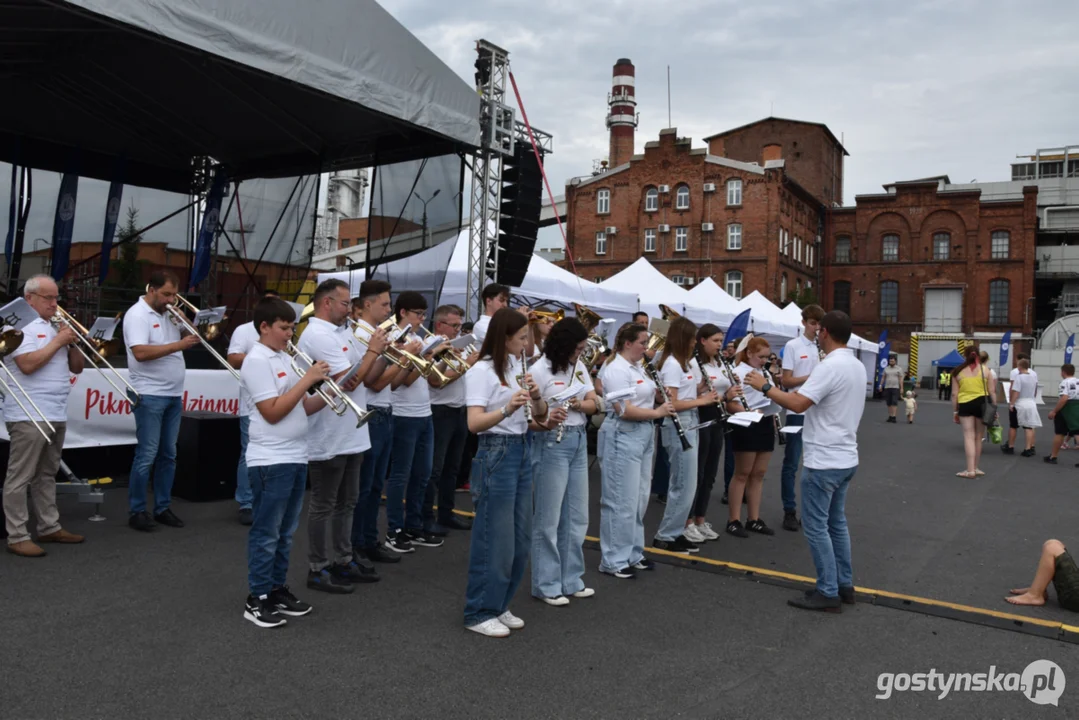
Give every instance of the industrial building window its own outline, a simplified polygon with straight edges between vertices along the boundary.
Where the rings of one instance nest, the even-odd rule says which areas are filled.
[[[742,179],[732,179],[727,182],[727,205],[742,205]]]
[[[842,311],[849,315],[850,311],[851,283],[847,281],[836,281],[833,286],[833,298],[832,309]]]
[[[596,240],[596,255],[602,255],[606,254],[607,241],[605,232],[597,232],[595,236]]]
[[[810,246],[807,246],[806,251],[806,263],[808,267],[812,268],[814,265],[814,247]]]
[[[728,225],[727,238],[727,250],[742,250],[742,228],[741,224],[732,224]]]
[[[785,302],[788,295],[788,277],[786,273],[783,273],[781,277],[780,288],[780,298],[781,302]]]
[[[657,188],[651,187],[646,190],[645,201],[645,212],[653,212],[658,211],[659,203],[659,196]]]
[[[795,236],[794,243],[794,260],[797,262],[801,262],[802,258],[802,242],[801,237]]]
[[[601,189],[597,191],[597,214],[610,214],[610,189]]]
[[[885,235],[882,239],[882,260],[886,262],[897,262],[899,258],[899,237],[896,235]]]
[[[898,283],[893,281],[886,281],[881,283],[880,288],[880,320],[883,322],[897,322],[898,318]]]
[[[1064,165],[1063,161],[1045,162],[1044,161],[1040,164],[1039,171],[1039,178],[1058,178],[1063,177],[1064,171]]]
[[[676,195],[676,210],[687,210],[690,206],[690,192],[688,186],[682,185],[677,188]]]
[[[688,249],[688,227],[678,227],[675,231],[675,252],[686,252]]]
[[[644,234],[644,252],[656,252],[656,229],[645,229]]]
[[[743,281],[743,275],[741,271],[733,270],[727,272],[725,278],[725,289],[727,293],[736,299],[741,299],[742,295]]]
[[[933,234],[933,260],[948,260],[950,257],[951,241],[951,237],[949,233],[943,232]]]
[[[994,325],[1005,325],[1008,323],[1009,285],[1009,280],[992,280],[989,286],[989,312],[988,323]]]
[[[849,263],[851,259],[851,240],[847,237],[841,237],[836,239],[835,252],[835,263]]]
[[[994,231],[991,235],[991,259],[1008,259],[1010,252],[1010,233],[1007,231]]]

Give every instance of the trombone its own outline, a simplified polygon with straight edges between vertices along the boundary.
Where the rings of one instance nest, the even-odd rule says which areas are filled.
[[[372,411],[367,411],[362,408],[330,377],[312,387],[309,391],[319,396],[336,415],[343,416],[347,410],[352,410],[357,416],[357,429],[366,424],[370,417]],[[290,341],[286,347],[286,351],[291,357],[291,367],[298,376],[303,377],[306,373],[315,363],[310,356],[305,353]]]
[[[376,328],[387,332],[389,343],[381,355],[386,361],[403,369],[409,369],[411,364],[398,348],[394,347],[392,343],[397,339],[391,331],[396,327],[394,320],[390,318],[382,323]],[[365,348],[369,348],[369,342],[360,334],[362,329],[358,321],[347,318],[346,320],[356,341]],[[397,333],[398,337],[404,333]]]
[[[52,442],[49,432],[55,435],[55,428],[47,419],[15,377],[13,372],[8,368],[4,359],[20,346],[24,337],[22,331],[11,329],[0,334],[0,366],[3,370],[3,375],[0,375],[0,387],[5,395],[12,397],[45,440],[50,446]],[[19,397],[12,389],[12,384],[21,391],[23,396],[36,413],[40,420],[34,420],[26,406]],[[42,424],[48,427],[49,434],[42,428]]]
[[[101,373],[106,380],[118,393],[127,397],[133,409],[137,406],[141,398],[139,394],[131,384],[106,359],[105,350],[107,342],[99,338],[91,337],[89,331],[73,317],[59,306],[51,322],[56,326],[64,325],[73,330],[77,337],[75,346],[87,362]],[[124,387],[117,384],[116,380],[120,381]]]
[[[183,330],[199,338],[200,342],[221,365],[230,372],[237,381],[242,381],[239,372],[234,368],[209,343],[221,333],[221,323],[204,323],[196,327],[187,317],[184,310],[170,303],[166,309],[173,324]],[[177,293],[176,298],[177,302],[193,312],[197,316],[199,309]]]
[[[549,321],[553,323],[559,322],[565,318],[565,311],[561,309],[555,312],[536,309],[529,312],[529,324],[541,324]]]

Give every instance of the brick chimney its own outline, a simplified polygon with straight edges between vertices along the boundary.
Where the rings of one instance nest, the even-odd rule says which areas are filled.
[[[635,93],[635,67],[629,59],[623,58],[617,61],[613,68],[612,90],[608,97],[609,112],[606,121],[610,134],[609,157],[609,167],[613,168],[629,162],[634,152],[634,137],[637,124]]]

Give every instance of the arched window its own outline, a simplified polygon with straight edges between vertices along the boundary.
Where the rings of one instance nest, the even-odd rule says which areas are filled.
[[[833,285],[833,297],[832,308],[850,314],[851,298],[851,283],[848,281],[836,281]]]
[[[597,191],[597,214],[610,214],[610,207],[611,191],[608,189],[601,189]]]
[[[796,292],[800,295],[801,295],[802,289],[802,282],[801,278],[796,278]]]
[[[742,224],[735,223],[728,225],[727,238],[727,250],[742,250]]]
[[[788,294],[788,277],[786,273],[781,274],[780,291],[780,300],[784,302],[786,301]]]
[[[840,237],[836,239],[834,262],[838,264],[841,263],[849,263],[851,260],[851,239],[848,237]]]
[[[727,205],[742,205],[742,179],[730,179],[727,183]]]
[[[676,191],[676,210],[687,210],[690,206],[690,191],[687,185],[679,185]]]
[[[991,259],[1007,259],[1010,255],[1010,233],[1007,231],[994,231],[991,235]]]
[[[645,197],[645,212],[656,212],[659,208],[659,196],[658,189],[654,187],[650,187],[646,190]]]
[[[946,260],[950,259],[951,240],[950,234],[946,232],[941,232],[933,234],[933,260]]]
[[[899,259],[899,235],[889,234],[882,237],[882,260],[886,262],[897,262]]]
[[[741,271],[733,270],[727,272],[725,278],[725,289],[727,293],[736,299],[742,298],[743,282],[743,275]]]
[[[1009,317],[1009,304],[1010,284],[1008,280],[1000,279],[990,281],[989,288],[989,310],[988,323],[994,325],[1007,325]]]
[[[893,281],[885,281],[880,284],[880,318],[881,322],[893,323],[898,321],[898,283]]]

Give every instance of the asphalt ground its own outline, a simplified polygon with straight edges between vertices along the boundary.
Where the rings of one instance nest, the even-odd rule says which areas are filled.
[[[244,620],[246,529],[236,523],[235,503],[173,503],[189,526],[143,534],[125,528],[125,493],[119,486],[107,492],[103,523],[88,522],[92,507],[61,498],[64,527],[89,536],[82,546],[52,547],[46,559],[0,558],[0,718],[160,718],[368,717],[441,718],[1002,717],[1079,715],[1079,689],[1064,690],[1059,707],[1034,705],[1021,692],[899,692],[878,700],[881,673],[1022,673],[1029,663],[1046,658],[1079,684],[1079,645],[1030,632],[1020,623],[1004,630],[976,612],[957,613],[957,620],[924,613],[915,601],[901,609],[867,601],[830,616],[795,610],[784,602],[800,590],[774,585],[772,577],[723,575],[703,561],[690,568],[664,556],[657,571],[626,582],[599,575],[597,550],[585,550],[595,597],[554,609],[530,598],[527,579],[512,608],[528,625],[503,641],[476,636],[461,627],[468,533],[454,533],[440,549],[421,549],[351,596],[321,596],[304,588],[305,526],[297,534],[289,583],[317,609],[280,630],[262,631]],[[961,437],[946,405],[925,398],[914,426],[885,424],[882,404],[868,404],[860,433],[862,463],[847,501],[858,587],[932,599],[1055,622],[1076,622],[1054,602],[1042,609],[1014,608],[1001,601],[1008,587],[1029,584],[1042,541],[1052,536],[1070,542],[1079,453],[1063,452],[1057,468],[987,446],[983,478],[968,481],[953,474],[963,467]],[[764,518],[778,529],[776,537],[724,538],[705,547],[703,558],[811,577],[812,565],[802,536],[780,530],[779,457],[776,453],[766,481]],[[717,495],[709,518],[719,527],[725,511]],[[648,530],[657,524],[663,507],[652,504]],[[1039,450],[1047,451],[1051,429],[1039,432]]]

